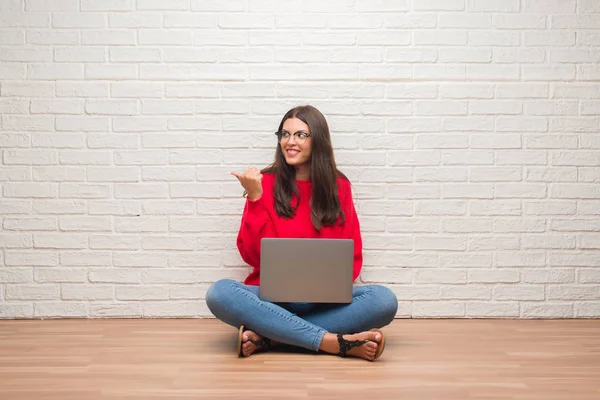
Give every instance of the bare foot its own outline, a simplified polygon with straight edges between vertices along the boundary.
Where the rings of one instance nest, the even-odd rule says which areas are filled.
[[[269,345],[269,339],[265,338],[255,332],[250,330],[245,330],[242,335],[242,354],[245,358],[249,356],[258,350],[271,348],[279,343],[275,341],[270,341]]]
[[[360,332],[362,333],[343,335],[342,338],[348,341],[360,341],[367,340],[368,342],[352,348],[346,352],[347,356],[359,357],[370,361],[374,360],[378,347],[383,339],[381,334],[378,332],[372,331]],[[330,333],[326,333],[319,348],[321,350],[331,354],[339,354],[340,348],[337,337],[337,334]]]

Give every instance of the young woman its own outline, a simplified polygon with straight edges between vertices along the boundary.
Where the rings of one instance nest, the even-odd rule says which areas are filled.
[[[353,356],[373,361],[381,355],[385,342],[384,333],[379,329],[392,321],[397,311],[397,298],[388,288],[378,285],[353,286],[353,298],[350,304],[276,303],[261,300],[258,295],[260,280],[260,241],[266,237],[341,238],[354,240],[354,256],[353,281],[359,276],[362,266],[362,242],[359,221],[354,207],[350,182],[336,167],[328,125],[323,115],[313,106],[301,106],[292,109],[285,114],[276,133],[278,140],[274,163],[262,171],[252,167],[242,173],[232,172],[244,188],[247,198],[237,239],[237,245],[242,257],[253,269],[243,283],[228,279],[217,281],[207,290],[206,301],[211,312],[220,320],[239,329],[238,355],[247,357],[258,350],[266,350],[280,343],[342,356]]]

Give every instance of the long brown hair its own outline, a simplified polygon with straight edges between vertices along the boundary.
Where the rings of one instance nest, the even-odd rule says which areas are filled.
[[[311,166],[310,170],[312,183],[312,196],[310,200],[312,225],[318,230],[327,225],[333,225],[340,215],[342,225],[345,217],[341,207],[338,192],[337,177],[348,179],[342,172],[337,169],[334,157],[329,128],[326,120],[322,113],[313,106],[306,105],[293,108],[284,115],[279,125],[278,132],[282,130],[285,121],[290,118],[297,118],[304,122],[309,127],[311,135]],[[274,189],[275,206],[277,215],[287,219],[293,217],[300,200],[300,194],[295,181],[296,169],[287,163],[280,144],[278,144],[275,153],[275,161],[260,172],[265,173],[272,173],[276,177]],[[292,205],[292,195],[296,196],[297,201]]]

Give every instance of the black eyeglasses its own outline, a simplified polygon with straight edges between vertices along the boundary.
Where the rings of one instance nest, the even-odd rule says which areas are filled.
[[[295,136],[295,140],[300,144],[304,144],[308,138],[312,136],[311,134],[303,131],[299,131],[292,134],[292,133],[285,131],[278,131],[274,133],[277,137],[279,143],[288,141],[292,135]]]

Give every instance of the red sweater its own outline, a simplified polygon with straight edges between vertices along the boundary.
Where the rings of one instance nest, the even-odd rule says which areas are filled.
[[[359,276],[362,266],[362,242],[359,222],[353,202],[350,182],[342,178],[337,179],[340,204],[345,216],[345,225],[324,226],[318,232],[312,225],[309,201],[312,193],[312,181],[296,181],[300,194],[300,203],[297,208],[295,216],[288,220],[278,217],[275,210],[275,200],[273,194],[275,176],[271,174],[264,174],[262,182],[263,194],[261,198],[255,201],[247,200],[244,209],[240,228],[237,239],[237,245],[243,260],[250,265],[253,269],[243,283],[258,286],[260,282],[260,257],[261,239],[267,237],[292,238],[338,238],[354,240],[354,258],[353,281]]]

